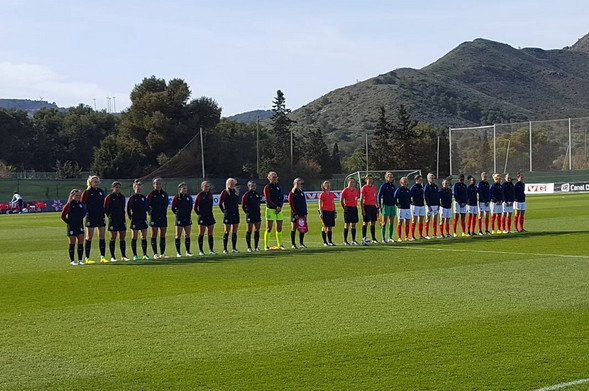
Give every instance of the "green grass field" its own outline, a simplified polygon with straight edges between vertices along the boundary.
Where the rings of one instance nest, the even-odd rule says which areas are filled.
[[[56,213],[0,216],[0,390],[183,390],[187,389],[322,390],[530,390],[589,377],[589,194],[529,197],[526,227],[530,233],[347,248],[321,246],[317,213],[311,213],[307,250],[200,257],[73,267],[69,265],[64,226]],[[216,250],[221,250],[221,227],[216,227]],[[172,233],[168,234],[168,255],[175,253]],[[589,383],[569,387],[565,390],[588,390]],[[341,244],[341,227],[339,223],[334,235]],[[240,250],[245,251],[244,238],[240,233]],[[93,255],[99,251],[95,241]]]

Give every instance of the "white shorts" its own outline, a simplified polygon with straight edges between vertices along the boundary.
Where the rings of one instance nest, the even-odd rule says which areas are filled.
[[[400,220],[407,219],[407,220],[411,219],[411,210],[409,209],[404,209],[398,208],[397,211],[398,216],[398,220]]]
[[[427,216],[429,217],[437,215],[439,213],[439,209],[440,209],[439,205],[431,205],[427,211]]]
[[[460,203],[454,201],[454,213],[459,214],[466,214],[467,210],[466,205],[463,207],[460,206]]]
[[[513,205],[513,203],[510,203],[512,204],[508,206],[508,205],[509,204],[505,203],[503,208],[503,212],[506,213],[512,213],[514,208]]]
[[[494,214],[501,214],[503,211],[503,204],[498,204],[491,202],[491,213]]]
[[[452,218],[452,209],[450,208],[442,208],[444,207],[440,208],[440,217],[443,218]]]
[[[489,212],[490,210],[490,206],[483,202],[479,202],[479,208],[480,212]]]
[[[526,209],[526,203],[524,202],[515,202],[514,205],[514,209],[520,211],[525,211]]]
[[[474,205],[467,205],[467,208],[468,214],[478,214],[478,206]]]
[[[425,206],[419,206],[411,205],[411,210],[412,216],[425,216]]]

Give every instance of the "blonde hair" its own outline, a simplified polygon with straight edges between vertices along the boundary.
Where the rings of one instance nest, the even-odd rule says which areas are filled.
[[[230,183],[233,183],[237,184],[237,180],[236,179],[231,177],[226,180],[226,188],[225,188],[228,193],[230,189],[230,186],[229,188]],[[236,186],[234,187],[236,194],[238,194],[238,188]]]
[[[93,180],[96,179],[99,181],[100,181],[100,178],[98,176],[94,175],[90,175],[87,180],[87,187],[88,191],[92,186],[91,185]]]
[[[328,185],[330,185],[330,182],[328,181],[324,181],[323,183],[322,181],[321,187],[322,191],[326,191],[327,184]]]
[[[404,177],[401,177],[400,182],[401,185],[408,184],[408,179],[405,175]]]
[[[268,179],[273,176],[278,176],[276,172],[272,171],[269,171],[268,176],[267,174]]]
[[[497,173],[493,174],[492,176],[495,182],[496,181],[500,181],[501,179],[501,175]]]
[[[200,189],[204,191],[204,187],[208,184],[210,187],[210,183],[209,182],[205,180],[206,181],[202,181],[200,187],[202,188]]]
[[[81,193],[81,190],[77,189],[72,189],[70,192],[67,203],[71,203],[76,193]]]

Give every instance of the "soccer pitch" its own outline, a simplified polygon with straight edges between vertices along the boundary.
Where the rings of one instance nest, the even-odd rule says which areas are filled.
[[[0,216],[0,390],[143,390],[148,389],[259,390],[308,389],[417,390],[530,390],[589,378],[589,194],[529,196],[526,226],[530,233],[424,241],[362,247],[322,247],[316,205],[310,204],[310,232],[306,237],[307,250],[290,250],[290,228],[283,230],[286,250],[247,254],[242,223],[238,246],[242,254],[158,260],[74,267],[69,264],[64,226],[57,213]],[[342,243],[342,212],[333,236],[337,245]],[[174,255],[173,226],[168,229],[167,255]],[[222,251],[222,227],[217,224],[215,250]],[[588,390],[589,382],[564,388],[568,390]],[[95,238],[92,254],[96,260],[99,245]],[[196,237],[193,232],[192,249],[197,250]]]

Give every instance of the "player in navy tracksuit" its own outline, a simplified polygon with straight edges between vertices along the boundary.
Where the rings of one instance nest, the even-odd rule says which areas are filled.
[[[396,190],[394,183],[394,177],[392,172],[386,172],[385,177],[385,182],[381,184],[377,194],[377,202],[379,210],[383,217],[381,228],[381,239],[383,243],[388,242],[394,242],[393,238],[394,226],[394,218],[396,214],[395,199],[394,195]],[[387,221],[388,223],[388,240],[385,241],[385,236]]]
[[[478,188],[476,184],[476,180],[473,176],[468,176],[469,184],[467,187],[467,209],[468,213],[467,228],[467,232],[469,236],[475,236],[475,229],[476,221],[478,213],[478,201],[477,197],[478,193]],[[482,231],[478,233],[482,236]]]
[[[296,178],[293,182],[293,187],[288,196],[288,200],[291,210],[291,238],[292,248],[296,250],[296,231],[299,230],[299,244],[301,248],[308,248],[304,244],[304,236],[306,227],[299,229],[298,224],[298,220],[302,218],[306,225],[307,207],[306,197],[302,189],[303,181],[301,178]]]
[[[80,201],[81,195],[81,191],[77,189],[72,189],[69,196],[68,201],[64,206],[61,212],[61,219],[67,224],[66,229],[66,234],[68,238],[70,263],[74,266],[79,264],[84,265],[83,256],[84,225],[83,220],[86,213],[84,204]],[[77,261],[75,258],[75,247],[77,241]]]
[[[226,181],[226,188],[220,193],[219,206],[224,215],[223,221],[224,223],[224,234],[223,238],[224,254],[228,253],[227,247],[229,235],[231,231],[232,239],[232,253],[238,253],[237,247],[237,232],[240,220],[239,210],[240,201],[237,186],[236,188],[237,180],[233,178],[228,178]]]
[[[201,184],[201,192],[196,197],[194,204],[194,210],[198,217],[199,231],[198,241],[199,249],[199,255],[205,255],[203,246],[205,230],[207,232],[210,255],[216,255],[213,249],[214,245],[214,239],[213,234],[214,226],[216,222],[213,215],[213,195],[211,191],[211,184],[207,181],[203,181]]]
[[[109,249],[111,254],[111,262],[115,262],[118,260],[115,256],[115,242],[118,234],[120,244],[121,260],[126,261],[130,260],[126,256],[126,243],[125,239],[126,235],[125,199],[125,196],[120,191],[121,183],[115,180],[112,184],[112,193],[106,196],[104,203],[105,214],[108,216],[108,229],[110,233]]]
[[[478,222],[479,232],[482,232],[482,219],[484,219],[485,229],[485,234],[489,235],[489,223],[490,201],[490,186],[487,180],[487,173],[482,171],[481,176],[481,180],[478,184],[479,210],[479,215]]]
[[[425,238],[429,240],[429,228],[430,222],[433,216],[433,222],[432,227],[433,233],[433,237],[437,237],[437,228],[440,202],[439,197],[439,189],[434,181],[435,177],[433,173],[429,173],[427,176],[428,183],[424,186],[424,196],[427,207],[426,215],[425,228]]]
[[[161,178],[154,178],[152,182],[154,190],[149,193],[147,197],[148,203],[148,213],[150,214],[151,238],[151,244],[155,259],[168,257],[165,254],[166,241],[165,237],[167,229],[167,212],[169,200],[168,194],[162,189],[162,182]],[[159,235],[160,252],[158,256],[157,241],[158,231]]]
[[[131,246],[134,257],[133,258],[134,261],[140,260],[137,254],[137,243],[138,233],[141,237],[141,245],[143,253],[143,259],[149,260],[149,256],[147,254],[147,230],[148,226],[147,217],[148,204],[147,197],[142,194],[142,183],[140,180],[136,179],[133,183],[134,194],[130,196],[127,202],[127,214],[130,220],[131,234]]]
[[[503,233],[509,233],[511,230],[511,221],[513,210],[513,205],[515,201],[515,196],[514,187],[509,173],[507,173],[505,177],[505,181],[502,186],[503,188],[504,204],[504,208],[502,217],[501,222]]]
[[[525,184],[523,181],[524,178],[522,173],[518,171],[517,177],[517,181],[514,187],[515,198],[514,209],[514,225],[517,232],[525,232],[527,231],[523,228],[524,224],[524,217],[526,209],[526,205]]]
[[[181,237],[184,232],[184,239],[186,252],[186,256],[190,257],[192,255],[190,251],[191,241],[190,237],[192,224],[191,216],[193,204],[193,199],[188,193],[188,186],[183,182],[178,185],[178,194],[172,199],[171,210],[176,215],[175,224],[175,245],[177,253],[177,258],[182,256],[180,248],[181,244]]]
[[[450,232],[450,221],[452,217],[452,202],[453,196],[452,191],[447,180],[442,180],[442,187],[439,192],[440,206],[441,206],[440,215],[440,223],[439,227],[442,237],[451,237]],[[446,235],[444,235],[444,230],[445,228]]]
[[[411,231],[411,236],[412,240],[415,240],[415,230],[416,224],[418,227],[419,235],[419,239],[423,239],[423,223],[425,215],[424,193],[423,188],[421,175],[415,175],[415,184],[411,187],[410,192],[412,200],[411,205],[412,216]]]
[[[242,208],[246,216],[247,227],[246,236],[246,241],[248,249],[248,252],[252,252],[251,240],[252,230],[254,231],[254,247],[255,251],[260,251],[259,246],[261,219],[261,213],[260,208],[262,197],[259,193],[256,192],[256,182],[252,180],[248,182],[248,191],[243,196],[241,202]]]
[[[454,206],[453,234],[455,238],[456,236],[458,218],[460,218],[460,223],[462,231],[462,236],[466,236],[466,232],[465,221],[466,217],[467,193],[466,191],[467,187],[464,181],[464,174],[460,174],[458,178],[458,182],[453,186]]]
[[[397,227],[398,241],[402,243],[402,226],[404,221],[405,227],[405,239],[409,242],[409,222],[411,218],[411,213],[410,209],[411,205],[411,196],[410,191],[408,187],[408,181],[407,177],[402,177],[400,180],[400,187],[396,189],[394,197],[395,197],[395,203],[397,207]]]
[[[101,179],[97,176],[89,176],[87,183],[87,189],[81,194],[81,202],[85,204],[86,210],[86,237],[85,246],[86,264],[95,264],[94,260],[90,259],[91,242],[96,228],[98,230],[99,240],[99,247],[101,256],[100,263],[109,263],[105,256],[106,247],[105,234],[104,201],[105,197],[104,191],[99,187]]]
[[[497,173],[493,175],[494,183],[490,187],[491,211],[491,233],[501,234],[501,224],[500,220],[503,212],[503,188],[501,184],[501,175]],[[497,221],[497,231],[495,231],[495,221]]]

